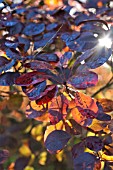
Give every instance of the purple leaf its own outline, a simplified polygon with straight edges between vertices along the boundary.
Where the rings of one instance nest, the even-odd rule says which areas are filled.
[[[86,59],[86,64],[89,68],[94,69],[102,65],[108,60],[112,53],[112,52],[111,48],[107,49],[106,47],[101,47],[96,49],[95,47],[94,55],[93,53],[90,57],[89,55],[87,61]]]
[[[43,47],[47,44],[49,44],[53,43],[53,42],[55,38],[54,36],[57,34],[54,32],[50,32],[45,34],[44,34],[42,39],[39,40],[34,42],[34,48],[35,50],[41,47]],[[52,39],[52,37],[53,37],[53,38]]]
[[[18,51],[12,48],[7,48],[5,51],[7,56],[11,59],[17,59],[15,60],[21,59],[21,57]]]
[[[28,164],[30,160],[30,158],[22,157],[21,157],[17,159],[15,163],[14,169],[17,170],[21,170],[19,169],[23,170],[24,170],[24,169]]]
[[[41,93],[45,90],[46,86],[46,81],[44,81],[40,83],[35,85],[34,86],[32,89],[28,89],[25,87],[22,88],[24,93],[28,96],[30,100],[36,100],[41,97]]]
[[[95,151],[96,152],[100,151],[103,147],[104,146],[102,141],[99,137],[95,136],[90,136],[86,138],[85,143],[86,147],[90,149],[91,150]]]
[[[7,150],[0,150],[0,164],[3,164],[9,156],[9,151]]]
[[[93,170],[95,164],[97,160],[95,155],[93,155],[87,152],[85,152],[79,155],[79,156],[74,159],[74,169],[77,170]]]
[[[3,56],[0,56],[0,67],[1,67],[9,63],[9,60]]]
[[[43,32],[45,28],[45,24],[43,23],[38,23],[40,24],[35,23],[31,22],[33,23],[28,23],[30,24],[26,25],[23,31],[24,34],[28,36],[33,36],[39,34]]]
[[[50,31],[58,27],[58,24],[56,23],[50,23],[52,24],[48,24],[46,28],[47,31]]]
[[[98,107],[98,114],[96,118],[97,120],[104,121],[110,121],[111,120],[111,116],[105,113],[104,112],[102,107],[100,103],[97,101],[97,103],[96,103]]]
[[[84,153],[84,149],[85,149],[84,143],[80,142],[80,143],[75,144],[72,149],[72,155],[74,159],[81,154]]]
[[[19,35],[18,40],[20,45],[24,45],[24,52],[27,52],[28,48],[29,50],[30,44],[30,40],[26,38],[24,38],[20,36]]]
[[[42,61],[43,61],[51,63],[57,63],[59,60],[58,56],[55,54],[49,53],[51,54],[47,54],[43,53],[45,54],[40,54],[36,55],[35,59]]]
[[[52,67],[49,63],[42,61],[36,61],[38,60],[28,63],[25,63],[24,66],[31,69],[35,70],[42,69],[52,69]]]
[[[81,74],[79,74],[70,78],[68,82],[70,84],[76,88],[81,89],[85,89],[89,87],[95,86],[97,84],[98,80],[98,75],[95,73],[90,71],[88,72],[84,73],[86,72],[81,72]]]
[[[6,60],[2,59],[5,57],[0,57],[0,72],[1,74],[4,70],[4,72],[10,69],[16,62],[16,60],[15,59],[11,60],[4,59]]]
[[[15,80],[19,77],[20,74],[17,72],[6,72],[8,73],[1,74],[0,77],[0,85],[3,86],[10,86],[15,84]]]
[[[46,140],[45,143],[46,148],[51,152],[55,152],[59,150],[63,149],[63,148],[67,143],[71,137],[66,131],[60,130],[54,130],[56,131],[51,131],[53,132],[48,135]]]
[[[56,124],[57,123],[61,120],[63,120],[63,114],[60,112],[55,110],[49,109],[48,113],[49,111],[50,115],[49,113],[50,122],[53,124]]]
[[[4,26],[9,27],[11,27],[17,24],[18,22],[18,20],[14,18],[11,20],[9,20],[3,21]]]
[[[22,31],[23,27],[23,24],[19,22],[17,24],[9,28],[11,29],[9,31],[10,35],[12,35],[18,34]]]
[[[63,66],[67,65],[72,56],[72,52],[67,52],[60,58],[60,62]]]

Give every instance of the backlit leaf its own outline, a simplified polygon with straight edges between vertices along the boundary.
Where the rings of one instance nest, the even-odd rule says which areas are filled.
[[[43,91],[45,92],[42,92],[40,97],[36,100],[36,103],[39,105],[44,104],[50,102],[55,95],[57,89],[55,85],[49,85],[45,87],[47,88]]]
[[[98,101],[101,105],[103,109],[104,112],[109,112],[113,111],[113,101],[108,99],[98,99]]]

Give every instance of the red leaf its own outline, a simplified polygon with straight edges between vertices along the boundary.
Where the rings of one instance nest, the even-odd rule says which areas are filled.
[[[34,72],[31,72],[23,74],[15,80],[15,84],[17,85],[24,86],[29,86],[30,85],[39,83],[45,80],[45,78],[40,78],[39,75],[37,71],[32,71]]]
[[[35,70],[40,69],[53,69],[53,68],[49,63],[42,61],[36,61],[38,60],[28,63],[25,63],[24,66],[31,69]]]
[[[39,97],[36,101],[37,104],[40,105],[50,102],[55,95],[56,91],[56,89],[57,89],[55,85],[48,85],[44,91],[44,92],[41,93],[41,97]]]

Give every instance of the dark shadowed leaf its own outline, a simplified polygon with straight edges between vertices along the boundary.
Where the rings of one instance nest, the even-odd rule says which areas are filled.
[[[0,147],[10,147],[8,148],[12,149],[17,147],[17,140],[13,137],[11,135],[7,135],[3,134],[1,135],[0,136]]]
[[[96,118],[97,120],[104,121],[110,121],[111,120],[111,116],[105,113],[104,114],[103,108],[99,102],[97,102],[98,110],[98,114]]]
[[[86,147],[90,149],[90,150],[94,150],[96,152],[100,151],[103,147],[104,146],[102,140],[98,137],[94,136],[91,136],[87,137],[85,141]]]
[[[106,163],[105,161],[104,170],[112,170],[112,168],[107,161]]]
[[[53,53],[52,55],[52,53],[48,54],[44,54],[46,53],[42,54],[38,54],[35,58],[35,59],[47,62],[52,63],[56,63],[60,60],[59,59],[57,55]]]
[[[95,155],[93,155],[87,152],[85,152],[79,155],[79,156],[74,159],[74,169],[77,170],[93,170],[95,164],[97,160]]]
[[[61,120],[63,120],[63,114],[61,112],[50,109],[49,111],[50,115],[49,113],[50,122],[53,124],[56,124],[57,123]]]
[[[15,80],[21,75],[17,72],[6,72],[8,73],[1,74],[0,77],[0,85],[3,86],[10,86],[15,84]]]
[[[28,36],[33,36],[39,34],[43,32],[45,28],[45,24],[43,23],[38,23],[40,24],[35,23],[31,22],[33,23],[30,23],[24,28],[23,33]]]
[[[72,147],[72,155],[74,159],[83,153],[84,153],[85,146],[84,143],[81,142],[76,144]]]
[[[52,43],[53,43],[53,42],[55,38],[56,33],[54,32],[48,32],[50,33],[46,33],[44,34],[42,39],[34,42],[34,48],[35,50],[41,47],[43,47]]]
[[[19,43],[20,47],[22,45],[24,45],[24,52],[27,52],[28,48],[29,50],[30,44],[30,40],[26,38],[24,38],[20,36],[18,38]]]
[[[108,126],[111,132],[113,133],[113,118],[110,122],[110,124]]]
[[[98,81],[98,75],[96,73],[89,71],[91,72],[88,72],[84,73],[86,72],[81,72],[81,74],[79,74],[70,78],[71,79],[67,82],[69,83],[75,87],[75,88],[82,89],[86,89],[87,87],[91,87],[96,85]]]
[[[0,72],[1,74],[4,70],[4,72],[10,69],[16,62],[16,60],[15,59],[9,60],[7,60],[7,63],[4,59],[4,62],[1,57],[1,59],[0,66],[1,64],[0,68]],[[6,62],[6,64],[4,63]],[[2,66],[2,64],[3,64],[3,65]]]
[[[108,145],[112,143],[112,137],[110,135],[106,135],[103,140],[104,145]]]
[[[24,168],[28,165],[30,158],[22,157],[21,157],[17,159],[15,163],[14,169],[17,170],[21,170],[19,169],[24,170]]]
[[[4,64],[5,65],[9,63],[9,60],[3,56],[0,56],[0,66],[1,68]]]
[[[9,151],[7,150],[0,150],[0,164],[2,164],[6,161],[9,156]]]
[[[11,29],[9,31],[11,36],[12,35],[19,34],[22,30],[23,28],[23,24],[19,22],[17,24],[9,28]]]
[[[46,148],[50,151],[55,152],[64,148],[64,147],[67,143],[71,137],[68,133],[62,130],[56,130],[54,131],[48,135],[46,140],[45,143]]]
[[[32,71],[34,72],[30,72],[23,74],[16,79],[15,82],[16,85],[25,86],[27,86],[39,83],[45,80],[45,78],[40,78],[38,72],[36,71]]]

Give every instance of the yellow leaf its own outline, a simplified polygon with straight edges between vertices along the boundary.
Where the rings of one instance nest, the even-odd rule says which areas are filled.
[[[62,162],[63,158],[63,150],[57,154],[56,155],[57,160],[60,162]]]
[[[34,168],[30,166],[28,166],[23,169],[25,170],[34,170]]]
[[[31,155],[31,151],[29,147],[27,145],[23,144],[19,149],[19,152],[24,156],[29,157]]]
[[[39,164],[44,165],[45,165],[47,158],[47,151],[46,153],[45,151],[41,153],[39,157]]]

